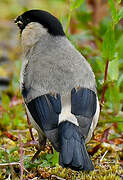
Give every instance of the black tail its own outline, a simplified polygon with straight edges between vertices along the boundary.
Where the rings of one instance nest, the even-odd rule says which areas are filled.
[[[70,122],[66,121],[60,123],[58,131],[59,133],[60,151],[60,158],[59,156],[60,165],[63,167],[68,167],[74,170],[85,170],[90,171],[94,170],[94,167],[91,160],[90,159],[87,151],[85,146],[84,137],[83,139],[80,135],[78,126],[77,126]]]

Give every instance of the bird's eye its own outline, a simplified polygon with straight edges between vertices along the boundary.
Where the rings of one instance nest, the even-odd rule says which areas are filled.
[[[19,25],[23,25],[23,22],[21,21],[17,21],[17,23],[15,24]]]

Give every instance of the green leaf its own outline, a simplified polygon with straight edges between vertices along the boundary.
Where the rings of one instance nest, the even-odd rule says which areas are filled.
[[[114,24],[116,24],[118,20],[118,15],[116,7],[115,8],[116,4],[115,6],[115,1],[113,0],[108,0],[109,5],[112,13],[112,17]]]
[[[54,154],[47,154],[46,156],[47,162],[51,164],[52,166],[56,166],[56,164],[58,164],[59,157],[59,153],[54,150]]]
[[[102,47],[103,45],[103,56],[105,60],[109,60],[110,61],[114,59],[115,49],[115,44],[114,31],[112,27],[113,26],[109,26],[109,27],[104,36],[104,39]]]
[[[10,102],[9,96],[4,93],[2,93],[2,107],[7,110],[9,110],[9,106]]]
[[[112,105],[112,109],[115,114],[118,114],[120,107],[120,100],[119,91],[119,87],[117,87],[116,83],[115,85],[111,85],[109,88],[110,94],[110,100]]]
[[[123,59],[123,33],[118,40],[116,44],[116,48],[118,52],[119,59]]]
[[[121,74],[118,80],[117,85],[119,88],[123,82],[123,74]]]
[[[1,149],[0,150],[0,160],[2,160],[4,156],[5,151]]]
[[[59,153],[55,151],[54,154],[54,156],[52,158],[52,165],[55,166],[56,166],[57,163],[58,165],[59,159]]]
[[[108,72],[108,76],[110,80],[115,81],[113,80],[118,80],[119,72],[119,61],[117,59],[109,62]]]
[[[123,132],[123,122],[119,122],[121,123],[118,123],[118,130],[122,132]]]
[[[72,0],[70,8],[70,12],[68,18],[65,32],[66,36],[68,35],[68,31],[70,23],[70,22],[72,15],[72,11],[75,9],[80,7],[84,1],[85,0]]]
[[[115,117],[111,117],[112,122],[123,122],[123,118],[119,116],[113,116]]]
[[[11,121],[11,120],[8,113],[6,111],[3,116],[3,120],[2,120],[1,124],[5,125],[9,125]]]
[[[121,2],[121,0],[117,0],[118,4],[122,3]]]
[[[47,154],[46,157],[47,161],[50,161],[52,159],[53,155],[54,154]]]
[[[123,99],[123,93],[119,93],[119,97],[122,102]]]
[[[50,163],[48,161],[44,160],[41,164],[41,167],[50,167]]]
[[[17,147],[14,147],[9,150],[8,151],[9,154],[13,153],[14,151],[18,151],[19,147],[15,146]]]
[[[84,1],[85,0],[72,0],[71,9],[72,10],[76,9],[80,7]]]
[[[118,21],[120,21],[123,17],[123,7],[122,7],[119,12],[118,15]]]

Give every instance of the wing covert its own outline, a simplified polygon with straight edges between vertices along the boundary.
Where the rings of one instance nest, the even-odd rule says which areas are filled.
[[[74,87],[71,92],[71,111],[76,117],[78,121],[79,125],[80,132],[82,136],[87,137],[90,127],[92,123],[93,118],[96,111],[97,105],[96,93],[93,91],[87,88],[79,88],[77,91]]]

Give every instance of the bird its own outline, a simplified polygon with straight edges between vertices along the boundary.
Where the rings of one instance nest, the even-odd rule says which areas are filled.
[[[70,168],[77,171],[94,171],[94,166],[90,158],[86,148],[86,143],[90,141],[99,118],[100,108],[97,93],[95,75],[89,63],[67,38],[60,22],[56,17],[47,11],[37,9],[33,9],[25,12],[17,17],[15,21],[20,30],[20,35],[22,50],[22,58],[23,56],[20,78],[20,88],[21,92],[29,119],[34,127],[37,131],[39,140],[40,150],[42,150],[46,143],[47,138],[49,140],[56,151],[59,152],[59,164],[64,168]]]

